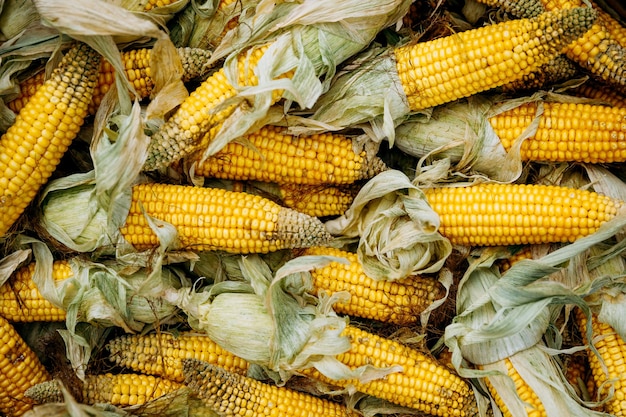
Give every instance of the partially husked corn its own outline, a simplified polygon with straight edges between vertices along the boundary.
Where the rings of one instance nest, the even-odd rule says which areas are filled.
[[[515,184],[479,184],[474,186],[429,188],[424,190],[427,200],[435,212],[439,215],[441,222],[439,232],[455,244],[488,246],[493,245],[513,245],[558,242],[572,242],[579,238],[593,233],[605,222],[613,218],[624,203],[591,191],[558,186]]]
[[[279,185],[280,196],[284,205],[300,212],[317,217],[337,216],[345,213],[351,205],[360,189],[360,185],[356,184],[344,185],[331,185],[327,184],[317,185],[309,185],[285,184]]]

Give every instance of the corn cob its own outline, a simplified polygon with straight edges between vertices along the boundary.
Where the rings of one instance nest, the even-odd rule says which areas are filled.
[[[13,322],[29,322],[36,321],[49,322],[64,321],[66,317],[66,311],[57,307],[41,295],[32,278],[35,268],[34,262],[17,270],[9,280],[0,287],[0,316]],[[67,261],[56,261],[53,265],[52,275],[55,281],[63,280],[73,275],[70,265]]]
[[[306,250],[302,255],[323,255],[340,257],[348,260],[350,264],[341,264],[337,262],[333,262],[322,268],[312,270],[311,274],[313,278],[313,292],[323,290],[330,294],[340,291],[346,291],[350,293],[350,300],[345,303],[339,302],[333,305],[335,311],[352,316],[377,320],[402,325],[414,323],[422,312],[436,300],[445,296],[445,289],[436,279],[428,277],[414,276],[395,281],[376,281],[366,275],[363,271],[356,254],[334,248],[314,247]]]
[[[246,135],[241,143],[231,142],[220,151],[202,163],[198,162],[194,172],[199,176],[236,180],[253,180],[278,183],[309,184],[349,184],[361,179],[368,179],[387,168],[379,157],[368,157],[365,151],[354,153],[352,140],[342,135],[327,133],[316,134],[306,137],[298,137],[284,133],[284,128],[276,126],[264,126],[256,132]]]
[[[182,332],[176,336],[165,333],[138,335],[123,335],[108,342],[106,347],[109,352],[109,360],[117,365],[142,373],[159,376],[178,382],[184,382],[184,377],[182,371],[182,360],[186,358],[194,358],[221,367],[229,372],[245,374],[249,366],[248,362],[223,349],[206,335],[189,332]]]
[[[108,373],[95,375],[86,375],[82,388],[82,402],[91,405],[99,403],[103,403],[121,407],[145,404],[145,403],[182,388],[182,384],[162,378],[147,375],[126,373],[115,374]],[[28,389],[25,395],[38,404],[64,401],[63,395],[57,380],[52,380],[35,385]]]
[[[578,87],[572,90],[573,94],[580,97],[584,97],[601,100],[615,107],[619,107],[626,108],[626,96],[617,91],[590,79],[586,82]]]
[[[587,8],[572,9],[541,14],[533,18],[508,21],[459,33],[454,35],[425,42],[399,47],[394,50],[397,71],[411,110],[415,111],[449,102],[506,84],[534,71],[554,58],[562,48],[587,30],[596,17],[595,11]]]
[[[541,0],[478,0],[479,3],[492,7],[496,7],[518,18],[525,18],[537,16],[546,11]]]
[[[154,87],[153,81],[151,77],[150,62],[151,49],[144,48],[122,52],[122,60],[125,70],[125,75],[132,84],[139,98],[145,98],[150,96]],[[210,52],[202,49],[194,48],[176,48],[183,67],[183,83],[204,74],[208,69],[205,62],[210,56]],[[115,82],[114,69],[108,61],[102,60],[99,72],[98,81],[94,90],[92,99],[88,108],[89,114],[95,114],[104,96]],[[37,87],[44,83],[45,72],[40,72],[20,83],[20,95],[7,104],[10,109],[17,113],[34,93]]]
[[[522,401],[526,402],[526,411],[528,417],[547,417],[547,413],[543,404],[540,400],[536,393],[524,380],[508,358],[503,360],[505,361],[508,376],[513,380],[517,392]],[[494,400],[504,417],[512,417],[513,415],[498,392],[493,386],[489,378],[485,378],[485,382]]]
[[[19,113],[14,123],[0,139],[0,202],[0,235],[5,235],[55,169],[64,153],[78,132],[87,114],[87,108],[95,85],[99,63],[98,54],[85,44],[78,44],[66,53],[60,65]]]
[[[586,104],[543,102],[544,113],[540,116],[538,129],[534,135],[523,142],[521,146],[521,156],[523,160],[546,161],[573,161],[595,163],[622,162],[626,160],[626,107],[623,108]],[[530,102],[490,118],[490,123],[507,151],[511,148],[514,142],[531,123],[536,116],[537,104]]]
[[[224,68],[214,73],[197,88],[187,98],[161,128],[152,135],[144,170],[148,171],[158,169],[178,160],[190,153],[207,145],[220,129],[224,120],[234,111],[234,106],[219,107],[222,103],[237,94],[237,88],[229,83]],[[269,46],[265,45],[253,48],[249,53],[241,53],[238,59],[238,76],[237,85],[242,86],[253,86],[258,84],[258,79],[255,73],[256,66]],[[278,101],[282,95],[282,90],[275,90],[273,94],[273,102]],[[282,77],[289,77],[292,73],[287,73]]]
[[[626,51],[623,46],[612,34],[606,25],[610,16],[606,13],[599,12],[597,21],[584,34],[567,46],[564,50],[566,56],[588,71],[596,78],[604,81],[618,88],[622,91],[626,91]],[[564,10],[583,6],[583,0],[542,0],[546,10]]]
[[[440,233],[449,239],[453,244],[470,245],[512,245],[557,242],[570,242],[594,232],[604,223],[615,216],[623,203],[590,191],[556,186],[513,184],[481,184],[467,187],[452,187],[432,188],[424,190],[427,199],[432,208],[440,217]]]
[[[300,371],[303,375],[339,387],[354,386],[357,391],[370,395],[435,416],[473,416],[477,412],[473,391],[468,383],[431,357],[393,341],[359,329],[349,325],[342,333],[352,341],[352,347],[349,351],[336,356],[338,360],[353,369],[365,365],[371,365],[377,367],[387,367],[399,365],[404,369],[400,372],[392,373],[383,378],[362,383],[357,380],[333,380],[323,375],[313,368]]]
[[[586,401],[594,401],[596,396],[595,393],[595,385],[590,369],[587,355],[583,352],[579,351],[566,357],[564,361],[564,371],[566,379],[573,387],[580,398]]]
[[[624,404],[626,397],[626,371],[625,367],[626,355],[626,342],[615,331],[611,326],[600,321],[596,315],[592,312],[591,323],[593,338],[591,342],[597,351],[598,355],[590,349],[587,350],[588,358],[596,390],[600,398],[605,398],[613,388],[615,390],[604,406],[607,413],[617,417],[626,415],[626,408]],[[583,340],[586,345],[590,343],[586,336],[587,319],[580,309],[576,309],[574,314],[576,322],[583,336]]]
[[[525,246],[517,251],[507,258],[503,259],[499,264],[499,267],[501,274],[511,268],[512,265],[522,260],[527,259],[532,259],[532,251],[531,246]]]
[[[281,184],[279,188],[281,198],[284,205],[305,214],[316,217],[322,217],[342,215],[351,205],[360,188],[358,184],[352,184],[343,186],[319,185],[306,186],[291,184]]]
[[[288,248],[306,247],[326,242],[331,238],[323,224],[318,219],[281,206],[267,199],[249,194],[209,188],[160,184],[141,184],[133,187],[131,208],[125,223],[121,230],[122,235],[137,249],[147,249],[159,244],[157,235],[152,232],[142,211],[142,207],[148,215],[170,223],[178,230],[180,244],[185,247],[192,247],[197,250],[221,250],[237,253],[263,253]]]
[[[185,384],[208,406],[213,409],[221,416],[300,416],[314,417],[351,416],[356,414],[343,405],[305,393],[278,386],[267,384],[252,378],[230,373],[221,368],[196,359],[183,359],[183,366],[185,377]]]
[[[50,376],[35,354],[6,319],[0,317],[0,334],[2,338],[0,345],[0,412],[9,417],[16,417],[22,415],[32,408],[33,404],[29,399],[24,397],[25,391],[33,385],[49,380]]]

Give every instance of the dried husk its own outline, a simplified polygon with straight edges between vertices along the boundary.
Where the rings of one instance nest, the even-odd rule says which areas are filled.
[[[439,217],[428,204],[423,192],[409,180],[405,174],[396,170],[388,170],[377,175],[364,185],[345,214],[324,224],[331,234],[338,236],[359,238],[357,254],[365,273],[374,279],[381,280],[392,280],[401,279],[408,276],[439,271],[452,250],[452,244],[438,233]]]

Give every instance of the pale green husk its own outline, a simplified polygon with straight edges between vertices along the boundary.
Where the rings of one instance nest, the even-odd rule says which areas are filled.
[[[193,328],[205,332],[223,348],[263,368],[277,381],[285,381],[298,370],[314,367],[329,378],[342,379],[358,378],[363,381],[383,376],[398,369],[380,369],[366,366],[351,370],[336,360],[335,356],[350,349],[350,340],[340,335],[347,324],[347,319],[338,317],[332,310],[332,303],[344,299],[348,294],[339,293],[330,298],[323,296],[318,299],[311,295],[312,281],[309,270],[321,267],[334,260],[341,262],[339,258],[320,256],[303,256],[288,261],[274,273],[258,254],[239,258],[239,265],[244,281],[224,281],[197,292],[191,289],[167,290],[164,295],[167,300],[177,305],[187,313],[189,323]]]
[[[345,214],[326,223],[327,230],[333,235],[347,237],[359,237],[357,254],[365,273],[374,279],[381,280],[396,280],[412,275],[439,271],[452,250],[452,244],[438,233],[439,218],[429,205],[422,191],[409,180],[402,172],[395,170],[388,170],[377,175],[364,185]]]
[[[244,134],[254,126],[262,125],[272,102],[272,91],[283,90],[283,96],[289,100],[286,107],[293,101],[302,108],[310,108],[328,87],[338,65],[366,47],[383,28],[396,22],[407,10],[410,2],[405,0],[366,1],[354,0],[339,2],[327,0],[319,1],[305,0],[301,2],[284,2],[262,1],[257,5],[256,12],[240,17],[240,30],[216,49],[210,59],[215,61],[226,56],[224,66],[229,82],[236,87],[238,77],[237,56],[253,45],[271,44],[257,66],[258,86],[240,88],[237,96],[223,105],[240,104],[234,112],[224,123],[221,129],[203,152],[204,159],[216,153],[232,140]],[[280,79],[276,77],[294,70],[293,77]]]

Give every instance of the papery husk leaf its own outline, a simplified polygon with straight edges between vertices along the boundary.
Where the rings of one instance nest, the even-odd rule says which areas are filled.
[[[440,269],[452,250],[450,242],[438,233],[439,217],[428,204],[423,192],[410,181],[402,172],[395,170],[388,170],[379,174],[367,182],[358,193],[349,209],[341,216],[325,223],[327,230],[333,235],[351,237],[360,236],[357,254],[365,273],[374,279],[394,280],[417,274],[436,272]]]
[[[582,298],[588,294],[589,288],[572,289],[559,282],[544,279],[564,266],[569,260],[593,246],[610,238],[626,226],[626,213],[621,213],[613,219],[605,223],[594,233],[553,251],[538,260],[523,260],[516,263],[499,278],[490,268],[493,258],[487,257],[472,264],[460,283],[457,295],[457,315],[451,324],[446,327],[445,337],[446,343],[452,350],[459,349],[463,357],[474,363],[483,364],[502,359],[533,345],[541,339],[548,325],[551,305],[576,305],[588,314],[589,308]],[[457,354],[455,366],[460,366],[460,356]],[[471,374],[470,370],[465,369],[460,371],[465,375]],[[481,349],[481,345],[489,347]]]
[[[16,270],[22,266],[29,258],[31,254],[31,249],[18,249],[0,259],[0,286],[4,284],[13,274]]]
[[[416,157],[434,159],[448,158],[455,165],[454,169],[466,175],[479,173],[496,182],[512,182],[519,178],[522,168],[519,146],[515,146],[507,153],[491,125],[487,116],[491,109],[496,98],[477,95],[472,97],[434,108],[430,116],[419,114],[412,117],[397,127],[395,142],[399,149],[408,154]]]
[[[563,415],[590,416],[607,416],[607,414],[590,409],[580,403],[568,382],[564,378],[553,358],[542,349],[540,344],[521,351],[508,358],[530,389],[535,392],[544,407],[546,415],[550,416]],[[526,406],[517,393],[511,379],[506,375],[507,370],[503,360],[494,363],[483,365],[483,369],[487,371],[493,371],[501,373],[487,376],[498,393],[509,409],[512,416],[527,416]]]
[[[31,0],[6,0],[2,2],[0,17],[0,42],[6,41],[16,36],[26,29],[31,24],[37,21],[39,18],[38,14]]]
[[[290,3],[271,4],[271,14],[256,13],[250,21],[241,20],[239,26],[249,25],[250,34],[239,41],[221,43],[226,49],[217,48],[209,61],[214,61],[226,56],[224,66],[229,83],[237,87],[238,73],[237,56],[250,45],[271,44],[257,65],[258,86],[240,88],[239,96],[223,105],[230,105],[247,97],[246,106],[238,106],[234,113],[226,120],[220,130],[203,152],[203,160],[222,149],[227,143],[243,135],[266,116],[272,103],[272,90],[282,90],[285,98],[296,103],[303,108],[310,108],[328,87],[338,65],[366,47],[384,27],[396,22],[407,10],[410,2],[406,0],[387,1],[383,4],[372,1],[331,2],[332,10],[317,2],[309,0],[300,4]],[[346,36],[345,29],[347,22],[342,17],[353,4],[368,19],[363,19],[359,36]],[[286,15],[293,16],[288,26],[276,30],[276,22],[282,23]],[[313,23],[301,26],[297,21],[307,15]],[[293,77],[280,79],[276,78],[292,70]],[[268,7],[268,3],[261,2],[258,8]]]

